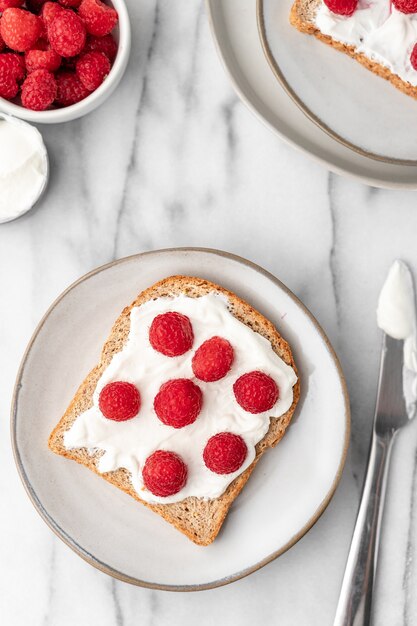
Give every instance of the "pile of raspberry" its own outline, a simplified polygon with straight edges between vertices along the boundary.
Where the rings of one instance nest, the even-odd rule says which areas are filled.
[[[117,54],[117,43],[111,34],[119,19],[115,9],[100,0],[8,0],[0,0],[0,97],[14,101],[33,111],[41,111],[54,107],[67,107],[84,99],[100,86],[108,74]]]
[[[153,402],[155,417],[165,425],[179,430],[194,423],[201,412],[204,400],[203,392],[197,381],[211,384],[224,378],[230,372],[234,359],[234,349],[226,338],[214,336],[202,343],[192,355],[192,369],[196,382],[186,378],[171,379],[162,384]],[[145,487],[156,496],[165,497],[178,493],[186,484],[189,469],[183,459],[174,451],[156,450],[146,460],[142,469],[142,475]],[[168,312],[154,317],[149,332],[149,342],[153,349],[169,358],[181,356],[193,349],[194,335],[190,319],[179,312]],[[244,374],[236,379],[230,390],[234,395],[236,403],[248,413],[257,414],[271,410],[279,398],[279,390],[275,381],[266,373],[256,370]],[[216,474],[232,474],[240,469],[248,454],[247,446],[241,435],[230,432],[218,432],[209,438],[201,452],[204,463],[208,470]],[[140,416],[141,396],[138,387],[128,381],[114,381],[104,386],[99,395],[99,407],[104,418],[121,422]]]

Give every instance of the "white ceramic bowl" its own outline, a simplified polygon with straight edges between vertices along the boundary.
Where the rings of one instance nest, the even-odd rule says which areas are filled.
[[[12,102],[0,97],[0,111],[34,123],[55,123],[66,122],[81,117],[95,109],[107,99],[118,85],[125,71],[128,62],[131,44],[131,34],[130,21],[124,0],[113,0],[109,3],[118,11],[119,22],[113,33],[118,45],[118,50],[116,58],[109,74],[100,87],[83,100],[71,106],[43,111],[32,111]]]

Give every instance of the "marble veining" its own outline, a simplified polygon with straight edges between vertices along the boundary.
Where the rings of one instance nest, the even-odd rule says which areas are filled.
[[[112,598],[114,603],[116,626],[124,626],[124,621],[122,608],[119,600],[117,591],[116,580],[111,580],[111,590]]]
[[[415,553],[415,545],[414,536],[416,527],[417,515],[416,504],[417,482],[417,450],[414,457],[413,472],[413,478],[411,486],[411,493],[409,511],[409,526],[407,536],[407,544],[403,579],[404,599],[404,604],[403,619],[406,626],[412,623],[413,615],[411,611],[412,603],[414,599],[413,576],[413,564]]]
[[[338,285],[337,262],[337,258],[336,254],[337,248],[337,237],[338,233],[337,228],[337,213],[334,208],[333,197],[333,192],[335,175],[330,172],[329,171],[328,178],[329,207],[331,219],[331,245],[329,255],[329,262],[331,274],[334,297],[334,301],[336,312],[337,327],[340,328],[340,310],[339,312],[340,303]]]
[[[0,510],[0,624],[7,626],[84,626],[97,623],[101,626],[230,625],[331,626],[362,485],[375,401],[380,344],[375,315],[378,293],[393,258],[402,257],[417,274],[417,228],[416,193],[377,190],[332,174],[282,142],[260,124],[237,98],[226,76],[211,39],[203,3],[186,0],[127,0],[133,27],[132,57],[125,77],[114,95],[99,109],[82,120],[41,129],[51,156],[52,174],[49,191],[36,210],[16,222],[0,226],[0,445],[2,506]],[[329,508],[308,535],[282,557],[253,575],[230,586],[196,594],[174,594],[133,587],[111,579],[84,562],[52,534],[33,509],[17,476],[10,448],[8,414],[16,370],[32,330],[52,301],[73,281],[96,266],[136,252],[174,246],[204,246],[228,250],[253,260],[280,277],[306,304],[322,324],[339,354],[351,395],[353,427],[350,452],[341,484]],[[400,433],[395,446],[384,521],[374,617],[375,626],[417,626],[417,420]]]

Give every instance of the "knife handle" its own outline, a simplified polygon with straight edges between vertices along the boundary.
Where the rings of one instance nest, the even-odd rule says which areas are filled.
[[[373,432],[365,480],[358,513],[342,585],[341,591],[334,622],[334,626],[369,626],[371,617],[372,599],[378,552],[381,522],[387,482],[388,470],[395,431],[391,431],[383,436],[379,435]]]

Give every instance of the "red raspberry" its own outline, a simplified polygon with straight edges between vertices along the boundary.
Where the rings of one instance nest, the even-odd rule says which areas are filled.
[[[70,8],[77,8],[81,4],[81,0],[58,0],[58,1],[63,7]]]
[[[84,49],[86,38],[86,32],[85,27],[81,19],[72,10],[63,10],[56,15],[48,27],[48,34],[51,47],[59,54],[64,57],[72,57],[77,55]]]
[[[47,1],[43,6],[41,12],[41,17],[46,27],[46,28],[50,28],[49,27],[56,16],[64,10],[61,5],[56,2]]]
[[[23,80],[25,74],[24,65],[24,61],[22,57],[13,53],[2,53],[0,56],[0,97],[11,99],[15,97],[19,90],[19,81]]]
[[[241,467],[245,460],[247,455],[247,447],[245,442],[241,436],[228,432],[223,432],[215,435],[210,438],[207,443],[204,450],[203,455],[204,462],[208,469],[217,474],[229,474],[235,472]]]
[[[104,417],[116,421],[125,421],[134,417],[138,414],[141,404],[141,399],[140,394],[136,386],[128,382],[120,381],[115,381],[104,386],[99,395],[99,407]]]
[[[98,0],[82,0],[79,10],[79,14],[84,21],[87,30],[91,35],[100,36],[104,36],[110,33],[118,22],[118,15],[115,9]]]
[[[0,33],[6,45],[13,50],[23,52],[32,48],[41,35],[42,29],[42,21],[35,15],[26,10],[18,8],[7,8],[4,12],[0,22]]]
[[[5,48],[5,44],[1,36],[1,33],[0,35],[0,52]]]
[[[392,2],[396,9],[400,11],[401,12],[408,14],[417,12],[417,0],[392,0]]]
[[[85,48],[85,52],[102,52],[107,56],[111,63],[113,63],[116,57],[117,53],[117,44],[112,35],[110,34],[103,37],[88,36]]]
[[[39,69],[30,73],[25,80],[22,86],[21,93],[21,97],[22,105],[26,108],[37,111],[41,111],[46,109],[52,104],[56,97],[57,91],[57,87],[54,75],[50,72],[44,69]]]
[[[417,44],[415,44],[410,57],[410,61],[412,66],[416,71],[417,69]]]
[[[29,50],[25,54],[25,59],[27,71],[31,72],[37,69],[45,69],[51,72],[55,72],[59,67],[61,63],[61,57],[53,50],[48,48],[44,49],[42,44],[42,48]]]
[[[0,13],[5,11],[7,8],[11,8],[20,7],[24,4],[24,0],[0,0]]]
[[[46,1],[47,0],[26,0],[26,5],[29,10],[33,13],[39,14],[41,12],[42,8]]]
[[[201,410],[202,404],[202,393],[200,388],[188,379],[173,379],[163,384],[160,389],[154,400],[154,409],[158,417],[164,424],[177,428],[182,428],[194,422]]]
[[[181,458],[173,452],[161,450],[158,450],[150,455],[145,462],[142,474],[144,484],[147,489],[153,494],[160,497],[165,497],[173,495],[177,493],[185,486],[187,478],[187,467]]]
[[[74,72],[66,71],[61,71],[56,75],[57,85],[57,96],[56,101],[58,105],[66,107],[77,103],[87,97],[90,93],[84,86],[75,74]]]
[[[244,410],[254,414],[261,413],[271,409],[277,401],[279,396],[279,390],[274,380],[269,376],[259,371],[254,371],[243,375],[233,384],[233,389],[237,402]]]
[[[203,343],[194,354],[192,361],[192,368],[195,375],[198,379],[207,382],[212,382],[217,381],[224,377],[230,370],[234,357],[234,352],[232,347],[226,339],[216,336]]]
[[[111,68],[109,59],[103,52],[90,52],[82,55],[76,62],[76,73],[78,77],[83,84],[89,91],[93,91],[99,87],[107,76]]]
[[[336,14],[344,16],[350,16],[354,13],[357,8],[358,0],[324,0],[324,2],[331,11]]]
[[[172,357],[179,356],[191,349],[193,343],[194,337],[191,323],[189,318],[177,312],[166,312],[155,317],[151,325],[149,333],[149,340],[153,348],[166,356]]]

